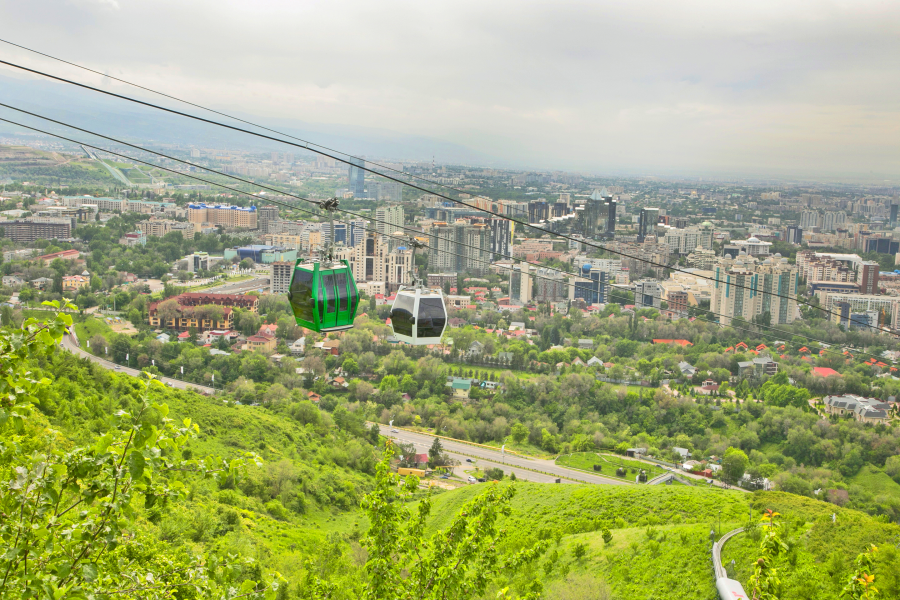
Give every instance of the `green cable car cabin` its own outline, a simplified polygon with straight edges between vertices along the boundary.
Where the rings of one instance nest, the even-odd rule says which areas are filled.
[[[303,263],[298,259],[292,275],[288,296],[296,322],[300,326],[319,332],[343,331],[352,328],[359,302],[359,294],[349,264],[346,260],[325,263],[313,262]]]

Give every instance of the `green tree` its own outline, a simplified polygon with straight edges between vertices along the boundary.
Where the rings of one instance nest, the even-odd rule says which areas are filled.
[[[368,580],[362,595],[363,600],[382,600],[386,598],[406,598],[420,600],[465,600],[482,596],[494,581],[521,573],[527,565],[537,560],[548,544],[544,540],[511,555],[501,556],[501,549],[507,533],[499,527],[498,518],[510,512],[509,502],[515,493],[515,486],[489,485],[484,492],[465,504],[446,530],[437,532],[430,536],[426,534],[431,507],[430,495],[419,501],[414,510],[406,500],[418,492],[418,477],[410,476],[403,481],[390,471],[390,461],[394,454],[392,446],[389,442],[376,469],[375,489],[364,497],[361,504],[369,519],[370,527],[361,542],[368,553],[365,569]],[[539,592],[535,591],[525,597],[536,599]],[[319,592],[316,596],[325,598],[325,593]]]
[[[126,557],[118,548],[151,540],[133,539],[139,535],[137,500],[147,509],[175,501],[187,491],[178,473],[190,472],[213,476],[209,461],[182,460],[182,447],[199,429],[188,419],[178,423],[168,417],[167,405],[151,401],[151,391],[161,384],[150,376],[144,380],[135,411],[122,410],[112,416],[111,427],[82,446],[66,447],[47,431],[30,404],[40,388],[50,385],[48,380],[37,380],[32,363],[53,353],[72,320],[63,312],[44,323],[29,318],[17,332],[0,334],[0,359],[5,375],[0,381],[0,437],[4,443],[0,461],[0,514],[0,544],[5,549],[0,561],[0,598],[58,598],[129,597],[140,589],[145,598],[169,597],[189,584],[200,598],[234,597],[233,589],[239,589],[249,597],[261,598],[266,590],[274,595],[274,588],[252,578],[240,583],[241,566],[209,555],[198,560],[192,554],[174,550],[152,558]],[[235,476],[244,459],[238,459],[219,470],[223,475]],[[49,305],[59,310],[59,302]],[[76,310],[70,303],[65,308]]]
[[[875,579],[874,571],[875,567],[874,556],[878,549],[874,544],[869,546],[866,552],[859,554],[855,561],[855,569],[848,582],[843,589],[840,597],[855,600],[869,600],[876,597],[878,590],[874,587]]]
[[[514,442],[518,443],[522,443],[528,436],[530,432],[528,428],[522,423],[518,421],[512,425],[511,430],[511,435]]]
[[[767,509],[762,519],[769,527],[760,544],[760,555],[754,563],[754,570],[750,583],[752,598],[756,600],[780,600],[782,583],[775,565],[780,557],[788,550],[787,545],[782,541],[780,533],[780,525],[775,521],[780,514],[771,510]]]
[[[724,474],[727,480],[733,483],[741,479],[749,466],[749,460],[745,452],[739,448],[729,447],[726,451],[722,461],[722,466]]]

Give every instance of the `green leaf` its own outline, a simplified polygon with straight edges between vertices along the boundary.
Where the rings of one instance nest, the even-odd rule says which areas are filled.
[[[132,479],[138,480],[143,474],[146,462],[142,453],[138,451],[132,451],[128,457],[128,466]]]
[[[110,434],[105,434],[104,436],[98,437],[94,445],[94,449],[96,454],[104,454],[107,450],[113,440],[113,436]]]
[[[246,580],[242,582],[240,589],[240,593],[245,594],[250,592],[254,590],[256,586],[256,581],[250,580]]]
[[[90,582],[96,580],[98,573],[97,569],[94,565],[89,563],[84,563],[81,568],[82,572],[82,576],[85,581]]]

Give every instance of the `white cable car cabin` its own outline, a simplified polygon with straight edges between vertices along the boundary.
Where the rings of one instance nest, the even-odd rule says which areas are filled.
[[[447,312],[441,291],[418,286],[410,288],[400,288],[393,303],[390,316],[394,335],[397,339],[411,345],[426,345],[439,344],[447,324]]]

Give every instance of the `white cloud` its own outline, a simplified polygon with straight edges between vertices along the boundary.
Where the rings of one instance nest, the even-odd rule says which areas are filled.
[[[709,0],[604,2],[453,1],[428,3],[400,1],[365,2],[209,0],[187,3],[170,0],[119,4],[114,0],[59,0],[35,3],[0,0],[0,21],[13,24],[14,39],[101,70],[218,107],[309,122],[378,127],[450,140],[513,161],[552,168],[716,171],[720,170],[811,169],[823,171],[898,172],[900,148],[895,142],[900,115],[900,3],[876,0],[810,0],[727,3]],[[46,66],[18,52],[15,57]],[[119,10],[84,10],[88,5]]]

